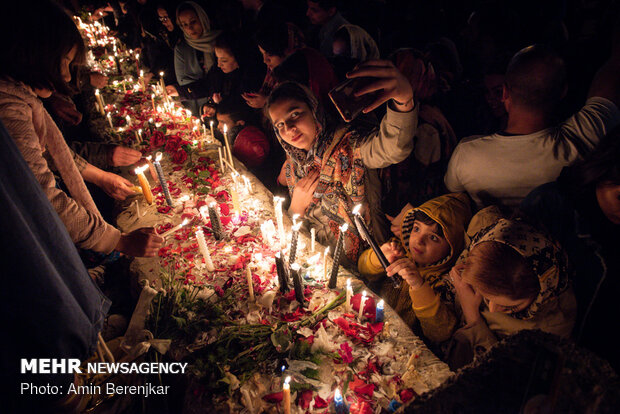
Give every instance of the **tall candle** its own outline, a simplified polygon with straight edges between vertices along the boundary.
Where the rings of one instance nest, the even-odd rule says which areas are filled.
[[[165,238],[173,234],[189,223],[189,220],[186,218],[179,224],[171,229],[160,235],[161,237]]]
[[[330,248],[329,246],[325,248],[323,256],[323,279],[326,280],[327,280],[328,271],[327,268],[328,268],[327,263],[327,257],[330,250]]]
[[[220,166],[220,170],[223,174],[224,170],[224,164],[222,158],[222,154],[221,147],[218,147],[218,157]]]
[[[117,73],[120,77],[122,74],[122,70],[119,58],[117,52],[114,52],[114,59],[116,63],[117,71]]]
[[[349,277],[346,281],[346,306],[345,306],[347,310],[351,310],[351,298],[353,294],[353,292],[351,284],[351,280]]]
[[[144,93],[146,93],[146,85],[144,77],[144,71],[142,70],[140,70],[140,82],[143,94]]]
[[[291,402],[290,385],[291,377],[287,376],[284,382],[283,387],[283,401],[282,399],[283,407],[283,413],[286,414],[290,414],[291,412]]]
[[[135,55],[136,67],[136,72],[139,73],[140,71],[139,56],[141,55],[137,54]]]
[[[201,228],[196,231],[196,237],[199,247],[199,249],[204,259],[206,268],[210,272],[214,272],[215,268],[211,258],[210,252],[206,243],[204,233]]]
[[[163,76],[164,78],[164,72],[161,72],[159,73],[160,77],[160,85],[162,89],[162,94],[165,100],[167,100],[167,94],[165,82]]]
[[[301,277],[300,270],[301,268],[299,264],[295,263],[290,264],[291,274],[291,279],[292,277],[294,287],[296,300],[300,303],[300,306],[305,307],[306,302],[304,297],[303,290],[304,290],[303,283]]]
[[[384,318],[384,300],[382,299],[377,303],[376,307],[375,316],[375,323],[383,322]]]
[[[233,209],[235,213],[239,216],[241,215],[241,212],[239,199],[237,190],[236,185],[232,185],[230,191],[230,193],[233,205]]]
[[[156,113],[156,108],[154,100],[155,96],[155,94],[151,94],[152,108],[154,113],[155,111]]]
[[[275,258],[277,274],[279,282],[280,290],[283,294],[284,293],[288,292],[289,288],[288,274],[286,271],[283,259],[281,256],[281,252],[276,252],[274,256]]]
[[[145,176],[144,172],[148,167],[145,165],[141,167],[138,167],[134,170],[138,178],[140,186],[144,195],[146,201],[150,206],[153,202],[153,196],[148,181]]]
[[[99,109],[100,113],[105,116],[105,107],[103,101],[103,99],[100,94],[99,89],[96,89],[95,91],[95,95],[96,99]]]
[[[215,139],[214,130],[213,128],[214,122],[211,120],[209,124],[210,124],[210,130],[212,138]]]
[[[106,117],[107,117],[108,122],[111,129],[112,128],[113,130],[113,125],[111,117],[111,113],[108,112]]]
[[[352,211],[355,225],[359,233],[366,242],[370,245],[385,270],[390,264],[385,256],[376,240],[372,236],[363,219],[360,213],[361,204],[357,204]],[[402,278],[398,274],[394,274],[390,279],[395,289],[400,289],[402,282]]]
[[[364,290],[360,299],[359,310],[358,316],[358,320],[361,322],[363,317],[363,313],[366,297],[367,294],[365,290]]]
[[[160,162],[163,156],[162,152],[157,152],[154,163],[155,168],[167,203],[171,207],[173,206],[173,202],[167,184],[167,182],[163,173],[163,170]]]
[[[127,126],[129,127],[133,126],[132,125],[131,119],[129,115],[126,115],[125,120],[126,118]]]
[[[228,130],[227,125],[224,125],[223,131],[224,135],[224,139],[228,156],[231,166],[235,167],[234,166],[234,164],[231,151],[230,149],[230,145],[228,141],[228,137],[227,134]]]
[[[222,226],[217,208],[217,203],[213,202],[209,204],[208,209],[212,230],[215,238],[219,240],[223,238]]]
[[[281,248],[284,248],[285,241],[284,230],[283,220],[282,205],[284,198],[275,195],[274,200],[274,210],[275,212],[279,239]]]
[[[296,222],[297,218],[299,218],[299,214],[295,214],[293,217],[293,224],[291,234],[291,241],[289,255],[289,264],[295,263],[298,241],[298,236],[300,227],[301,229],[302,222]]]
[[[311,236],[311,253],[314,253],[315,251],[315,244],[316,232],[315,228],[311,228],[311,232],[310,230]]]
[[[252,302],[256,301],[255,300],[253,285],[252,278],[252,273],[249,264],[246,268],[246,277],[248,285],[249,296],[249,300]]]
[[[344,241],[345,233],[348,229],[348,224],[344,223],[340,228],[339,236],[338,237],[333,258],[333,262],[328,287],[333,290],[336,286],[340,260],[342,253],[344,249]]]

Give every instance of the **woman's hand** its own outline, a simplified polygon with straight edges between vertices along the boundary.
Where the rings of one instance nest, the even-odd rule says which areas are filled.
[[[142,156],[141,152],[127,147],[121,146],[116,146],[111,148],[109,154],[110,165],[115,167],[122,166],[127,166],[132,165],[139,161]]]
[[[416,265],[408,257],[403,257],[390,264],[386,270],[389,277],[391,277],[395,274],[399,274],[412,288],[419,288],[424,282],[417,269]]]
[[[243,98],[250,107],[254,108],[259,109],[263,108],[266,102],[266,98],[264,95],[257,93],[243,93],[242,96]]]
[[[281,168],[280,172],[277,178],[278,185],[279,184],[283,186],[287,186],[286,173],[286,167],[288,162],[289,162],[287,158],[283,164]]]
[[[481,319],[480,309],[480,305],[482,301],[482,297],[479,293],[475,292],[469,284],[462,280],[461,273],[465,265],[461,264],[453,267],[450,272],[449,276],[454,286],[465,320],[468,325],[472,325]]]
[[[320,174],[318,170],[313,170],[305,177],[298,181],[294,188],[289,211],[293,214],[299,214],[303,217],[307,208],[312,201],[315,190],[319,182]]]
[[[164,240],[163,238],[156,233],[154,228],[145,227],[138,229],[126,234],[122,234],[115,250],[127,255],[137,257],[151,257],[156,256]]]
[[[381,250],[385,256],[388,262],[391,263],[405,256],[404,250],[398,242],[394,241],[389,242],[385,243],[381,246]]]
[[[166,85],[166,93],[170,96],[174,96],[172,97],[179,96],[178,92],[175,86],[173,85]]]
[[[108,77],[100,73],[96,72],[91,72],[90,75],[90,83],[94,88],[101,89],[107,85],[108,81]]]
[[[129,196],[135,194],[133,190],[133,184],[126,179],[118,175],[108,172],[103,171],[99,178],[95,183],[107,193],[108,195],[117,200],[125,200]]]
[[[413,207],[408,203],[400,212],[397,216],[393,217],[386,214],[386,218],[390,221],[391,225],[390,229],[392,233],[400,239],[402,236],[402,226],[404,218],[405,213]]]
[[[413,99],[413,91],[409,82],[391,62],[386,60],[374,60],[365,62],[355,67],[351,72],[347,73],[347,78],[369,77],[377,79],[370,84],[355,91],[354,95],[358,97],[365,94],[378,91],[378,95],[375,101],[363,110],[364,114],[370,112],[391,98],[397,111],[406,112],[412,110],[414,106]]]

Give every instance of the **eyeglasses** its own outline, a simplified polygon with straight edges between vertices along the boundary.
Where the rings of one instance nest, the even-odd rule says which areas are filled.
[[[169,20],[169,17],[167,16],[162,16],[164,17],[159,17],[159,19],[161,22],[165,22]]]

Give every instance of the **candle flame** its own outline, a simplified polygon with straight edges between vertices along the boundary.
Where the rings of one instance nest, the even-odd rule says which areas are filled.
[[[226,134],[228,129],[226,124],[224,124],[223,129],[224,134]]]
[[[281,253],[280,252],[276,252],[275,255],[275,257],[279,259],[281,257]]]
[[[159,73],[161,78],[162,77],[164,76],[164,72],[163,71]]]
[[[334,400],[342,400],[342,396],[340,391],[337,387],[334,393]]]
[[[95,95],[100,95],[99,89],[96,89],[95,91]]]
[[[289,376],[288,375],[285,379],[284,383],[285,385],[289,385],[290,381],[291,381],[291,377]]]
[[[382,309],[384,308],[384,300],[382,299],[378,302],[377,307],[377,308]]]
[[[363,289],[362,295],[362,299],[366,297],[367,295],[366,291],[364,290]]]
[[[349,224],[345,223],[341,226],[340,227],[340,231],[344,233],[345,232],[348,230],[348,225]]]
[[[349,278],[347,278],[346,283],[346,287],[348,287],[346,288],[351,287],[351,279]]]
[[[353,208],[352,213],[355,215],[359,215],[360,213],[360,212],[362,205],[360,204],[358,204]]]
[[[146,165],[145,165],[135,168],[134,173],[135,171],[136,175],[141,174],[148,168]]]
[[[155,98],[155,94],[151,94],[151,98],[154,99]]]
[[[144,71],[142,70],[140,70],[140,77],[143,77],[144,75]]]
[[[330,249],[329,245],[328,247],[325,248],[324,255],[327,255],[329,253]]]
[[[152,157],[152,155],[147,156],[145,158],[149,161],[151,161]]]
[[[214,123],[215,122],[211,120],[210,123],[210,127],[212,127]]]
[[[298,271],[302,268],[301,267],[298,263],[294,263],[290,265],[291,269],[296,270],[294,271]]]
[[[163,156],[162,152],[157,152],[155,158],[155,159],[158,163],[163,157]]]
[[[295,222],[295,219],[292,228],[295,231],[299,231],[303,223],[303,221]]]
[[[214,208],[216,207],[216,202],[211,202],[210,204],[209,202],[209,207]]]

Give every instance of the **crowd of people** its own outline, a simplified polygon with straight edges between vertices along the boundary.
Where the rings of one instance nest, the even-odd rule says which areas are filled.
[[[541,8],[530,1],[508,6],[501,2],[435,2],[309,0],[305,1],[253,0],[227,1],[91,0],[92,17],[103,20],[129,48],[140,49],[141,66],[152,75],[164,72],[167,92],[205,122],[214,121],[220,131],[227,126],[232,151],[273,193],[288,193],[288,213],[302,215],[306,229],[314,228],[318,241],[334,247],[342,224],[351,222],[352,209],[357,204],[390,264],[386,270],[352,225],[345,233],[345,259],[453,369],[466,365],[500,339],[524,329],[538,329],[577,341],[619,368],[620,361],[609,338],[614,322],[613,304],[620,287],[620,92],[620,32],[615,2],[584,2],[565,9],[562,2]],[[142,154],[130,148],[107,145],[101,132],[89,129],[93,88],[107,84],[107,78],[85,68],[85,45],[70,15],[84,3],[66,0],[61,7],[51,2],[11,2],[0,21],[0,119],[87,266],[113,260],[115,255],[155,256],[163,240],[150,227],[123,234],[113,226],[109,198],[121,200],[131,194],[131,183],[113,172],[115,167],[138,163]],[[363,78],[349,96],[369,98],[361,114],[345,123],[327,94],[340,83]],[[397,290],[389,279],[397,274],[406,281]]]

